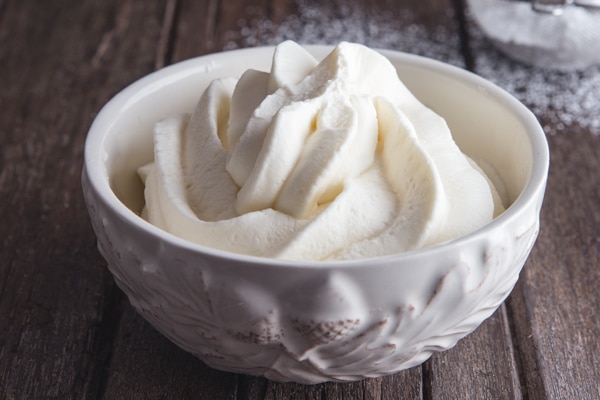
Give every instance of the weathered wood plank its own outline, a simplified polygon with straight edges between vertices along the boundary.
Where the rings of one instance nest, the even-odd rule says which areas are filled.
[[[156,2],[139,6],[131,2],[90,1],[75,3],[67,1],[38,2],[27,1],[4,1],[0,6],[0,133],[0,241],[0,398],[87,398],[97,392],[102,384],[103,364],[110,351],[114,303],[115,287],[97,250],[81,194],[80,179],[84,138],[94,113],[120,86],[149,71],[152,65],[154,52],[153,23],[162,13]],[[126,47],[117,43],[123,36],[132,38]]]
[[[519,380],[517,374],[508,322],[503,305],[497,312],[487,320],[472,334],[460,342],[450,351],[433,356],[426,366],[429,371],[431,399],[454,399],[458,398],[479,399],[501,399],[514,400],[522,398]]]
[[[548,185],[548,192],[542,214],[542,224],[541,233],[528,265],[523,274],[518,296],[514,296],[509,305],[515,323],[517,338],[525,374],[525,384],[531,399],[588,398],[600,398],[600,320],[598,316],[600,301],[598,294],[600,287],[600,201],[600,158],[600,137],[589,133],[575,130],[550,137],[552,165]]]
[[[326,383],[309,386],[290,383],[278,383],[256,378],[248,378],[251,384],[247,386],[248,398],[269,400],[282,399],[308,399],[350,399],[354,398],[367,399],[421,399],[423,395],[421,370],[420,366],[390,376],[373,379],[366,379],[362,381],[345,383]],[[258,397],[256,393],[262,393]]]
[[[177,61],[209,53],[217,52],[229,47],[245,47],[243,40],[244,36],[241,32],[242,26],[251,26],[261,32],[261,40],[254,43],[256,45],[265,44],[273,36],[272,29],[277,26],[289,15],[293,14],[296,8],[293,1],[285,0],[255,0],[251,2],[222,2],[213,0],[202,2],[180,1],[178,7],[178,17],[174,32],[172,61]]]
[[[483,36],[475,23],[469,26],[476,72],[506,88],[536,112],[548,134],[551,164],[545,201],[542,211],[540,235],[518,283],[506,306],[514,334],[514,341],[524,396],[530,399],[582,399],[600,398],[600,317],[598,319],[600,278],[600,175],[600,137],[597,123],[600,100],[599,66],[581,72],[563,73],[528,67],[510,60],[495,50]]]
[[[139,316],[127,304],[120,324],[102,398],[109,400],[118,399],[142,400],[151,398],[194,399],[235,399],[238,385],[238,378],[235,374],[218,371],[208,367],[196,358],[175,346]]]

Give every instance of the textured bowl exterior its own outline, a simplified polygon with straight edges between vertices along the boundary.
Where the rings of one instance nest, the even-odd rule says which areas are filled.
[[[492,314],[512,290],[537,236],[545,179],[540,178],[509,210],[490,225],[473,234],[448,243],[405,254],[351,262],[311,263],[285,262],[223,253],[185,242],[157,229],[127,209],[110,190],[108,179],[100,181],[92,163],[86,163],[82,176],[83,190],[99,248],[117,282],[139,314],[172,341],[216,369],[261,376],[278,381],[291,381],[310,384],[326,381],[349,381],[390,374],[422,363],[433,353],[450,348]]]

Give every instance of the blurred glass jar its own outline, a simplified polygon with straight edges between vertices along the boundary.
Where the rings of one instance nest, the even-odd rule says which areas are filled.
[[[584,69],[594,65],[600,65],[600,0],[467,0],[470,12],[473,18],[485,34],[499,50],[515,60],[539,67],[568,71]]]

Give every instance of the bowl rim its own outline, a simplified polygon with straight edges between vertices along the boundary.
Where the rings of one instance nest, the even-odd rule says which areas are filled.
[[[489,233],[519,218],[529,207],[530,203],[543,199],[550,162],[549,148],[546,136],[536,116],[521,102],[496,84],[466,69],[427,57],[395,50],[374,48],[393,62],[443,74],[455,80],[471,83],[495,98],[497,102],[512,110],[525,128],[532,152],[533,161],[531,171],[523,189],[509,207],[491,222],[472,232],[454,239],[423,248],[395,254],[349,260],[308,261],[279,259],[248,255],[216,249],[180,238],[151,224],[125,205],[117,196],[111,186],[105,162],[108,156],[105,152],[106,133],[110,130],[118,111],[145,94],[149,87],[162,86],[205,70],[211,58],[273,51],[276,46],[258,46],[211,53],[183,60],[154,71],[136,80],[119,91],[103,105],[92,122],[85,139],[82,177],[104,204],[122,220],[139,230],[158,237],[170,245],[194,252],[199,252],[216,259],[251,265],[261,265],[294,268],[353,268],[399,260],[406,262],[443,253],[452,247],[465,246],[472,242],[484,239]],[[300,44],[309,51],[325,53],[333,49],[333,45]],[[542,191],[542,199],[537,198]]]

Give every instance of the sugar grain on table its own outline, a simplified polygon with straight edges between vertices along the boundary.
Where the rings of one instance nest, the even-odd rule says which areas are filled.
[[[409,8],[401,10],[392,15],[384,13],[377,14],[341,6],[336,13],[324,12],[325,7],[334,7],[330,3],[317,4],[299,1],[297,13],[287,17],[278,25],[263,17],[256,17],[257,11],[250,7],[246,10],[248,18],[240,21],[240,31],[230,35],[231,40],[225,49],[231,49],[241,46],[273,45],[289,38],[303,44],[334,44],[343,40],[361,43],[374,48],[382,48],[408,52],[434,58],[445,62],[464,67],[459,36],[450,26],[427,27],[414,22],[416,18]],[[566,72],[529,66],[509,59],[494,48],[477,25],[468,19],[469,43],[475,56],[475,72],[497,84],[518,98],[542,119],[542,123],[550,135],[576,129],[583,129],[600,136],[600,66],[588,68],[582,71]]]

